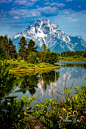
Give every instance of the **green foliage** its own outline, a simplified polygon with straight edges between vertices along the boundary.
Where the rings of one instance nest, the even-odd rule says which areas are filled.
[[[10,55],[12,59],[14,58],[17,59],[17,57],[16,46],[14,45],[11,46]]]
[[[37,52],[37,49],[36,51],[37,47],[35,47],[35,43],[34,40],[31,39],[28,44],[28,50],[29,54],[31,52]]]
[[[52,99],[48,100],[46,98],[46,102],[44,103],[38,104],[40,103],[35,104],[34,111],[35,111],[33,115],[35,115],[37,120],[37,121],[41,121],[38,123],[42,125],[40,126],[44,129],[46,128],[47,129],[62,128],[69,129],[70,126],[70,129],[75,128],[79,129],[84,128],[85,128],[86,124],[86,101],[85,103],[86,97],[86,85],[82,85],[82,90],[80,91],[78,86],[76,87],[75,92],[76,93],[74,97],[71,100],[70,98],[70,94],[71,90],[66,89],[66,94],[65,92],[66,99],[65,101],[57,103],[56,100],[50,100]],[[71,121],[71,122],[68,121],[72,120]]]
[[[19,102],[14,99],[17,97],[13,96],[7,97],[9,93],[10,93],[12,89],[15,85],[19,85],[21,81],[22,83],[23,79],[17,79],[13,76],[15,75],[10,75],[8,74],[9,70],[14,66],[11,66],[7,67],[7,64],[0,63],[0,83],[1,81],[0,90],[0,127],[3,128],[14,128],[12,127],[18,128],[18,123],[20,123],[20,126],[23,122],[24,121],[20,119],[24,118],[24,114],[23,111],[24,105],[23,101],[22,101]],[[20,115],[19,117],[17,116]]]
[[[21,60],[21,57],[18,57],[18,62],[22,61]]]
[[[38,58],[36,53],[34,52],[30,52],[30,54],[28,56],[28,62],[34,64],[39,62],[39,58]]]
[[[83,52],[83,57],[86,58],[86,49],[84,53]]]
[[[4,128],[8,128],[6,129],[11,128],[9,129],[14,128],[18,128],[18,121],[21,126],[23,123],[24,123],[22,119],[24,116],[24,112],[23,111],[24,105],[23,101],[17,102],[14,98],[16,97],[11,96],[13,97],[6,97],[4,101],[4,103],[3,101],[1,105],[0,106],[0,127]],[[21,117],[18,117],[18,113],[19,115]]]
[[[0,45],[0,59],[6,59],[7,58],[5,48]]]
[[[16,48],[15,44],[14,46],[10,38],[8,40],[7,34],[6,36],[2,37],[4,36],[0,36],[0,44],[3,48],[4,46],[4,48],[6,52],[7,58],[11,58],[9,57],[13,58],[16,58],[17,60],[17,55]],[[2,53],[4,54],[4,50]]]
[[[19,44],[20,46],[19,53],[16,52],[16,46],[14,45],[13,44],[11,39],[9,38],[8,40],[7,34],[6,36],[2,37],[4,36],[0,36],[1,42],[0,40],[0,45],[4,47],[6,52],[6,55],[9,57],[11,57],[11,59],[18,59],[19,63],[20,61],[19,57],[20,58],[21,56],[21,59],[25,60],[31,63],[37,63],[39,62],[39,58],[41,62],[44,62],[54,64],[58,59],[58,54],[53,52],[49,52],[51,51],[45,47],[47,46],[45,44],[43,45],[40,53],[38,52],[37,51],[37,46],[35,46],[35,44],[34,40],[31,39],[28,44],[27,46],[27,42],[25,38],[25,37],[22,36],[20,39]],[[3,53],[4,56],[4,49],[2,53]],[[29,59],[32,57],[33,57],[33,59]]]
[[[46,51],[44,55],[44,60],[43,58],[44,62],[52,64],[56,63],[58,60],[58,54],[54,52],[52,52]]]
[[[8,93],[9,95],[9,91],[10,92],[12,87],[14,87],[17,83],[19,85],[21,81],[22,83],[23,79],[22,80],[20,79],[15,79],[17,78],[13,76],[15,75],[12,75],[8,74],[10,69],[13,68],[13,65],[12,65],[8,67],[8,64],[6,63],[1,63],[0,61],[0,72],[1,70],[0,75],[0,81],[1,83],[0,88],[1,88],[0,92],[0,96],[5,97]],[[5,92],[4,93],[4,91],[5,91]]]
[[[69,51],[63,52],[61,53],[61,57],[66,57],[64,60],[72,60],[70,61],[75,60],[86,60],[86,59],[83,58],[86,58],[86,50],[84,51],[75,51],[77,52]],[[61,59],[63,58],[59,58]],[[69,59],[67,59],[67,58],[68,58]],[[71,58],[72,59],[70,59],[70,58]]]
[[[25,38],[25,37],[22,36],[20,39],[20,43],[19,41],[20,47],[19,54],[23,60],[24,60],[26,53],[26,48],[27,42]]]
[[[13,57],[13,61],[16,61],[15,57],[14,59]]]

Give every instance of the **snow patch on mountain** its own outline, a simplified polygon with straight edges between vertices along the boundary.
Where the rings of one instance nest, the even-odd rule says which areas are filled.
[[[17,42],[15,42],[23,36],[27,39],[28,42],[31,39],[33,39],[38,47],[39,49],[40,51],[40,49],[45,42],[46,45],[50,50],[58,52],[66,51],[70,50],[68,51],[72,51],[81,50],[79,49],[84,50],[86,49],[86,43],[82,37],[83,36],[76,36],[74,37],[66,35],[59,27],[57,24],[53,24],[48,20],[44,20],[38,19],[40,20],[35,21],[34,25],[29,25],[23,32],[19,33],[16,34],[13,38],[13,42],[15,45],[19,43]]]

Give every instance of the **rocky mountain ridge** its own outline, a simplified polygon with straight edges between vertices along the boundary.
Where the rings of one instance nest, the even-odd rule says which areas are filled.
[[[59,27],[57,24],[53,24],[48,20],[42,20],[41,19],[37,20],[34,24],[35,25],[29,25],[23,32],[15,34],[15,35],[12,40],[13,40],[13,43],[17,46],[17,50],[19,50],[19,45],[18,43],[21,37],[23,36],[27,39],[27,43],[30,39],[33,39],[38,47],[39,52],[40,50],[40,49],[44,43],[46,44],[47,48],[48,48],[52,51],[58,52],[60,53],[64,51],[77,51],[86,50],[86,41],[84,41],[84,39],[80,36],[76,36],[74,37],[66,35]]]

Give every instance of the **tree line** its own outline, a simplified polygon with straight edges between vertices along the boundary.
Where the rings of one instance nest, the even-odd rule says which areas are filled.
[[[4,59],[9,57],[12,58],[16,58],[17,60],[17,54],[16,47],[13,43],[10,37],[9,40],[6,34],[3,38],[3,36],[0,36],[0,59],[3,58],[4,58]]]
[[[35,41],[31,39],[30,40],[27,44],[27,41],[24,36],[21,37],[19,42],[20,48],[19,47],[19,52],[16,51],[16,46],[15,46],[10,38],[8,39],[7,35],[3,36],[5,37],[1,36],[0,37],[0,59],[4,58],[3,59],[9,58],[7,59],[17,59],[22,58],[20,59],[28,61],[28,63],[33,63],[31,64],[42,62],[49,63],[53,64],[58,61],[58,56],[60,56],[60,54],[55,52],[51,52],[48,48],[47,50],[46,44],[42,44],[44,45],[42,46],[40,52],[37,51],[38,46],[35,46]]]
[[[76,52],[70,51],[62,52],[61,55],[63,57],[75,57],[75,58],[79,57],[77,58],[81,57],[86,58],[86,50],[84,51],[74,51]]]
[[[74,51],[76,52],[70,51],[66,51],[61,53],[61,54],[55,52],[51,52],[48,48],[47,50],[46,44],[43,44],[39,53],[37,50],[38,46],[35,46],[35,41],[31,39],[30,40],[27,44],[27,39],[26,41],[25,37],[22,36],[20,39],[19,44],[20,47],[18,53],[16,50],[16,45],[14,45],[10,37],[9,39],[6,34],[5,36],[0,36],[0,59],[20,59],[28,61],[28,63],[35,63],[44,62],[53,64],[59,60],[59,56],[64,57],[71,57],[78,58],[76,57],[80,58],[78,57],[86,58],[86,50],[84,51]]]

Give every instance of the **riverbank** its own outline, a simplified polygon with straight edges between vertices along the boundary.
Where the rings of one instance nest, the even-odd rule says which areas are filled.
[[[23,69],[12,69],[8,72],[13,73],[21,73],[32,72],[43,71],[52,70],[60,68],[60,66],[55,66],[51,67],[47,67],[39,68],[35,68]]]
[[[52,64],[46,63],[45,62],[33,64],[27,62],[23,60],[20,61],[11,59],[12,60],[8,60],[0,61],[2,64],[4,63],[8,65],[13,65],[13,68],[9,70],[9,73],[20,73],[33,72],[42,71],[46,71],[60,68],[60,66],[56,66]]]
[[[61,57],[60,56],[59,61],[86,61],[86,58],[75,58],[71,57],[65,58],[67,57]]]

